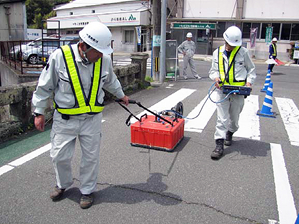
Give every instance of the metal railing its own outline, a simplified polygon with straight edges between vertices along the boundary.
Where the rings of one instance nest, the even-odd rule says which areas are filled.
[[[9,66],[22,74],[30,72],[39,71],[43,68],[52,52],[62,45],[71,43],[73,42],[69,40],[49,39],[45,39],[41,40],[37,40],[31,41],[33,40],[11,41],[0,41],[0,59]]]

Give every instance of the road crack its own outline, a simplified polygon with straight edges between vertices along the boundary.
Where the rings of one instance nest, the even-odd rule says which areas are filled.
[[[192,205],[204,207],[212,210],[216,212],[234,219],[236,219],[249,222],[255,224],[264,224],[262,223],[257,221],[249,218],[233,215],[225,212],[212,206],[205,203],[194,202],[190,201],[183,200],[183,199],[172,196],[159,192],[141,189],[123,185],[118,185],[110,183],[97,183],[97,184],[102,186],[106,186],[124,189],[129,190],[136,191],[140,192],[157,196],[169,199],[174,200],[178,202],[183,203],[188,205]]]

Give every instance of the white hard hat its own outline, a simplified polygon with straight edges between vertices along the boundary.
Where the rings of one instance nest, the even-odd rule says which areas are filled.
[[[111,41],[112,35],[110,31],[107,26],[102,23],[98,22],[92,22],[85,26],[79,33],[80,38],[87,44],[98,51],[104,54],[109,54],[113,52],[113,50],[111,47]]]
[[[192,33],[190,32],[188,32],[186,36],[188,38],[192,38]]]
[[[277,43],[277,38],[275,36],[272,40],[272,41],[276,41]]]
[[[242,34],[240,29],[236,26],[230,26],[223,34],[223,36],[226,42],[231,46],[241,46],[242,44]]]

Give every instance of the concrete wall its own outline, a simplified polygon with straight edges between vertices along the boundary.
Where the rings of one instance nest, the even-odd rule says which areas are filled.
[[[29,75],[31,74],[23,74],[23,75],[17,72],[2,61],[0,61],[0,76],[1,84],[0,86],[7,86],[15,84],[25,83],[26,82],[30,82],[34,81],[38,79],[39,75],[35,74]]]
[[[184,3],[184,8],[183,17],[186,18],[226,18],[230,19],[231,17],[235,17],[236,13],[236,10],[234,9],[236,0],[185,0]]]
[[[247,19],[257,19],[255,18],[266,19],[282,20],[286,19],[297,20],[299,19],[298,11],[299,13],[299,1],[297,0],[246,0],[245,2],[244,9],[245,7],[244,14],[244,18]]]
[[[299,8],[298,0],[244,0],[243,19],[247,19],[260,20],[266,19],[283,20],[287,19],[296,20],[299,18],[298,14]],[[236,0],[184,0],[184,18],[196,18],[217,19],[231,19],[236,17],[237,7]]]
[[[112,27],[110,28],[112,35],[112,39],[114,40],[113,44],[113,48],[115,52],[133,52],[137,50],[136,37],[134,34],[134,39],[133,43],[124,43],[125,39],[124,34],[125,36],[125,30],[133,30],[135,35],[135,28],[133,27]]]
[[[17,40],[22,40],[26,39],[27,29],[26,11],[25,2],[21,2],[7,3],[0,3],[0,41]]]

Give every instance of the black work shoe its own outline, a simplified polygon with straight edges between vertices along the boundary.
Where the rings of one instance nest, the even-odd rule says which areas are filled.
[[[93,196],[92,194],[88,194],[86,195],[82,194],[80,201],[80,206],[82,209],[86,209],[91,207],[93,203],[94,199],[93,200]]]
[[[233,132],[227,131],[226,135],[226,139],[225,140],[224,145],[229,146],[232,144],[232,140]]]
[[[59,186],[56,186],[53,192],[50,193],[50,197],[52,200],[53,201],[59,201],[62,197],[65,190],[66,189],[61,189],[57,187]]]
[[[224,139],[217,139],[216,142],[216,147],[214,151],[213,151],[211,155],[211,159],[216,160],[220,159],[222,157],[224,150]]]

